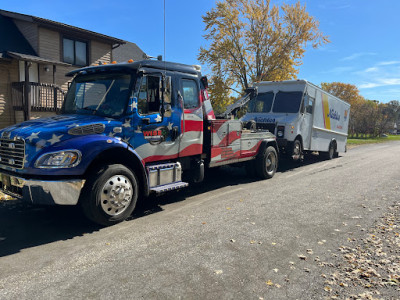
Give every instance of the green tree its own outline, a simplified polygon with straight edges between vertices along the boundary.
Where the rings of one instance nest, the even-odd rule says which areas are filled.
[[[323,35],[319,30],[319,22],[306,11],[306,7],[298,3],[292,5],[284,4],[279,7],[275,5],[271,5],[270,0],[221,0],[216,3],[216,7],[207,12],[203,18],[206,33],[204,37],[210,44],[206,47],[201,47],[198,57],[201,63],[208,65],[211,69],[212,77],[221,85],[210,94],[215,105],[226,91],[221,90],[234,90],[239,95],[256,81],[271,80],[282,80],[295,78],[298,72],[298,66],[301,65],[306,47],[310,43],[315,48],[329,41],[327,36]]]

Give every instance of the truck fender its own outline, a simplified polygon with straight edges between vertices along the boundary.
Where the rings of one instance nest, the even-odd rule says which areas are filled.
[[[90,173],[93,169],[103,164],[116,164],[118,163],[124,165],[132,170],[138,178],[139,182],[141,196],[147,197],[149,193],[148,177],[144,163],[144,162],[133,148],[127,144],[123,143],[111,148],[106,149],[98,154],[91,162],[85,172],[85,175]]]
[[[277,152],[278,156],[279,154],[279,148],[277,144],[276,140],[263,140],[258,150],[257,157],[263,154],[265,150],[268,146],[273,146]]]

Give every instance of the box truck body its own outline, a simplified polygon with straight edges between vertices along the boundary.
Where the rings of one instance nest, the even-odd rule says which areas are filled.
[[[337,156],[339,152],[345,152],[346,148],[350,108],[350,104],[324,91],[315,85],[303,80],[288,80],[290,81],[270,82],[261,82],[254,84],[258,89],[258,95],[250,101],[246,115],[243,117],[243,121],[249,121],[254,120],[258,128],[262,128],[267,129],[276,135],[279,147],[281,148],[282,152],[300,158],[302,153],[309,152],[318,151],[331,156]]]

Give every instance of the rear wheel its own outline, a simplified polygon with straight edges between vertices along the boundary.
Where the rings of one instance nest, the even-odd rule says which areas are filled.
[[[323,157],[328,160],[330,160],[334,158],[335,157],[335,153],[336,151],[334,143],[331,142],[329,145],[329,148],[327,152],[323,152]]]
[[[264,153],[259,156],[258,157],[255,162],[255,169],[257,176],[261,178],[262,179],[268,179],[273,177],[276,172],[278,165],[278,159],[277,152],[274,147],[270,146],[268,146],[264,151]]]
[[[138,186],[136,177],[131,170],[120,164],[114,164],[100,168],[90,174],[83,191],[82,196],[81,203],[84,214],[95,223],[106,226],[115,224],[124,220],[131,215],[136,205],[138,194]]]

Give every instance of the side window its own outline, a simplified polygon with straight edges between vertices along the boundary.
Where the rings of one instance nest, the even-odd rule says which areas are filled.
[[[197,108],[199,105],[199,98],[198,87],[196,81],[188,79],[182,79],[182,95],[184,103],[184,108]]]
[[[313,106],[315,99],[312,97],[308,96],[307,99],[308,97],[308,103],[306,105],[306,112],[310,114],[314,113],[313,112]]]
[[[158,113],[160,108],[161,101],[160,96],[160,88],[161,78],[157,76],[145,76],[139,81],[141,86],[137,86],[136,90],[137,92],[138,106],[138,110],[139,114],[145,114]]]

